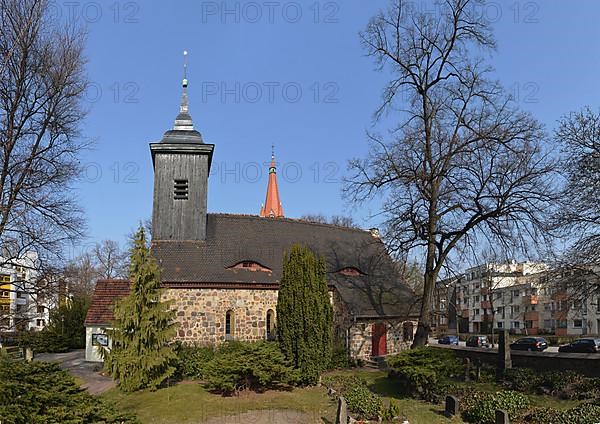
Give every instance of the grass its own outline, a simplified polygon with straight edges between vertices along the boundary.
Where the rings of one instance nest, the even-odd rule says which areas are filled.
[[[324,388],[318,388],[296,389],[288,391],[268,391],[264,393],[250,393],[232,397],[224,397],[210,393],[197,383],[187,382],[153,392],[145,391],[129,394],[122,393],[117,389],[112,389],[102,395],[106,399],[115,402],[121,410],[136,413],[142,423],[200,423],[205,422],[211,418],[235,415],[249,411],[264,410],[287,410],[300,411],[307,414],[313,422],[322,422],[331,423],[335,422],[336,405],[330,400]]]

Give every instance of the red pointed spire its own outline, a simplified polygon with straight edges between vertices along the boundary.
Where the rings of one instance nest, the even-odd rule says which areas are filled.
[[[271,163],[269,169],[269,177],[266,198],[265,202],[261,209],[260,214],[261,217],[268,217],[275,218],[284,216],[282,206],[280,201],[276,175],[276,170],[274,152],[272,152]]]

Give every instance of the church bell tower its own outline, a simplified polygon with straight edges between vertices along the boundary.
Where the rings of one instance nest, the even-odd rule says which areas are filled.
[[[201,241],[206,239],[206,222],[208,177],[212,160],[214,145],[204,143],[200,132],[194,129],[189,110],[187,90],[188,85],[187,74],[187,52],[184,52],[184,76],[182,84],[183,89],[179,114],[177,115],[173,129],[167,131],[160,142],[149,144],[154,168],[154,186],[152,228],[152,241]]]

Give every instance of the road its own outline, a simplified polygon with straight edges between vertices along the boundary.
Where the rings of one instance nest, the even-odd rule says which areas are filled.
[[[543,352],[558,352],[558,346],[550,346]],[[429,344],[431,345],[438,344],[438,343],[437,339],[433,338],[429,338]],[[460,341],[459,344],[459,346],[466,347],[466,342],[462,341]],[[495,348],[491,348],[489,349],[497,350],[497,344]]]
[[[76,350],[67,353],[45,354],[39,354],[35,356],[34,360],[53,362],[57,362],[62,368],[68,371],[73,375],[83,380],[82,388],[93,394],[99,394],[115,386],[113,381],[110,377],[100,374],[101,365],[96,363],[85,362],[85,350]]]

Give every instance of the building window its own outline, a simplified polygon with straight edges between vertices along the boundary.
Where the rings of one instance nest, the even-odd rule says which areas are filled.
[[[45,310],[44,306],[37,306],[37,313],[39,314],[43,314]]]
[[[525,327],[529,329],[533,328],[533,321],[531,320],[526,320],[525,323]]]
[[[10,296],[10,292],[5,290],[4,290],[0,292],[0,297],[5,298],[9,298]]]
[[[232,340],[234,335],[235,319],[234,313],[232,310],[228,310],[226,313],[225,330],[225,339],[228,340]]]
[[[270,309],[267,311],[266,318],[266,335],[268,340],[270,340],[274,339],[274,311]]]
[[[520,322],[516,321],[512,323],[512,327],[516,329],[519,329],[520,327]]]
[[[11,281],[10,275],[9,275],[4,274],[0,275],[0,283],[10,283]]]
[[[480,309],[476,308],[475,310],[474,308],[474,314],[476,315],[480,315]]]
[[[108,337],[106,334],[98,333],[93,333],[92,336],[92,345],[97,346],[108,346]]]
[[[497,328],[503,328],[503,322],[497,322]]]
[[[16,293],[16,297],[19,298],[24,298],[24,294],[23,292],[17,291]]]
[[[175,179],[174,182],[174,199],[177,200],[188,200],[188,180],[186,179]]]
[[[583,323],[581,319],[577,319],[573,321],[573,324],[574,328],[582,328],[583,324]]]
[[[36,321],[36,325],[39,327],[43,327],[45,325],[45,321],[42,319],[37,319]]]

